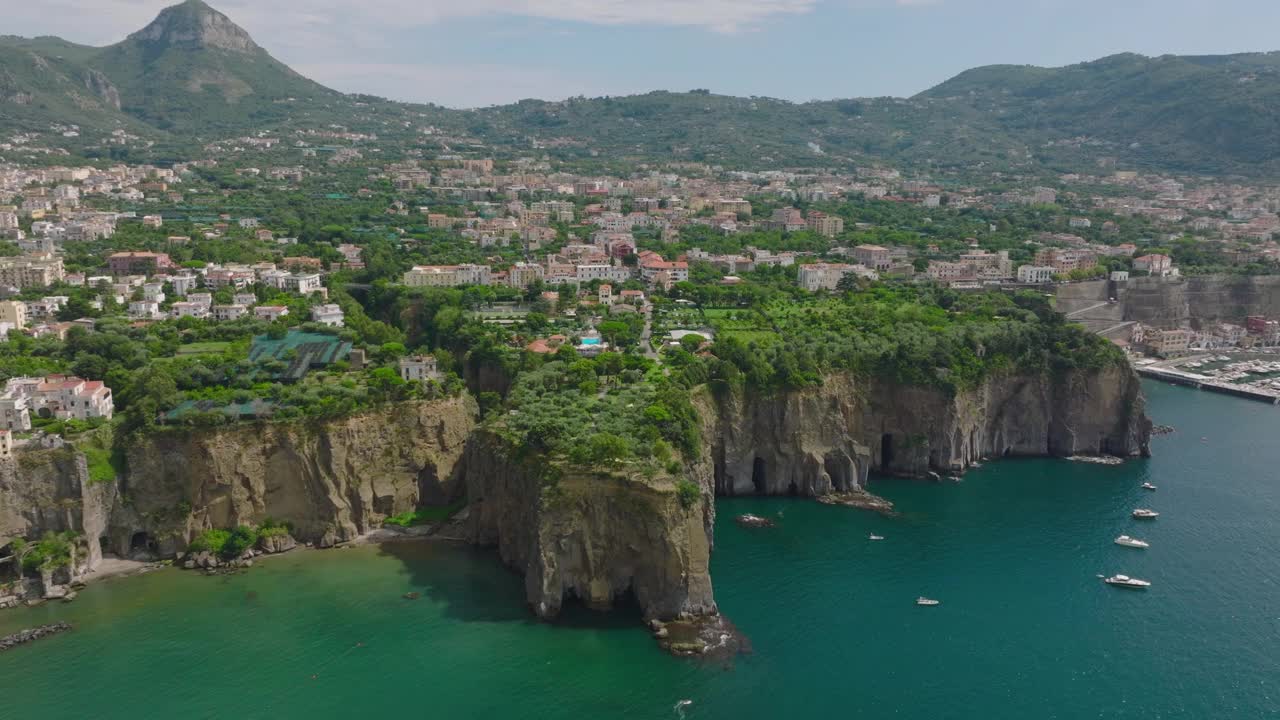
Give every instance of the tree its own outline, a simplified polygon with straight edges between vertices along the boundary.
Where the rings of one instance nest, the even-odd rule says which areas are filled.
[[[706,342],[706,338],[701,335],[695,334],[690,334],[682,336],[679,342],[682,349],[691,354],[696,353],[702,346]]]

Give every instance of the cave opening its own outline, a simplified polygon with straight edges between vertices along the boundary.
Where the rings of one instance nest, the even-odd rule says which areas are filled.
[[[851,484],[845,465],[840,458],[832,454],[830,454],[824,458],[824,470],[830,479],[833,489],[840,492],[848,491]]]
[[[146,553],[155,552],[158,548],[156,543],[146,531],[140,531],[133,534],[130,541],[130,555],[141,552]]]
[[[626,588],[616,593],[605,603],[593,603],[588,599],[583,597],[572,587],[564,592],[560,611],[552,621],[558,626],[571,628],[600,630],[634,628],[637,622],[642,622],[644,615],[642,606],[632,587],[629,583]]]
[[[889,470],[893,461],[893,437],[891,433],[884,433],[881,439],[881,470]]]
[[[103,555],[113,554],[111,549],[109,536],[105,535],[99,537],[99,546]]]
[[[767,494],[766,464],[762,458],[756,457],[753,462],[752,477],[752,483],[757,494],[762,495]]]

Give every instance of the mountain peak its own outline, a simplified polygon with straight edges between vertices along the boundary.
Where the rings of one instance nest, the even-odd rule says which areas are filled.
[[[238,26],[226,16],[201,0],[187,0],[183,3],[163,9],[153,22],[141,30],[129,36],[130,40],[156,45],[194,49],[215,49],[243,53],[254,53],[261,50],[247,32]]]

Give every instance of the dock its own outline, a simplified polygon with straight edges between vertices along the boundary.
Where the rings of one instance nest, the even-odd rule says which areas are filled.
[[[1227,394],[1268,403],[1273,405],[1280,404],[1280,391],[1234,384],[1221,381],[1207,376],[1164,367],[1137,365],[1136,369],[1139,375],[1175,384]]]

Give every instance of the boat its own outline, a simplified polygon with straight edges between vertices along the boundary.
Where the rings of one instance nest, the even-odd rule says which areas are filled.
[[[1118,574],[1110,577],[1104,578],[1104,582],[1113,586],[1129,589],[1144,590],[1150,587],[1151,583],[1147,581],[1129,577],[1129,576]]]
[[[919,606],[935,606],[940,605],[940,601],[938,600],[931,599],[921,596],[916,599],[916,604]]]
[[[1141,487],[1147,490],[1156,490],[1157,486],[1149,482],[1145,482]]]
[[[1115,544],[1127,547],[1144,549],[1149,547],[1149,543],[1142,540],[1131,537],[1127,535],[1121,535],[1114,540]]]
[[[1153,510],[1142,508],[1138,508],[1133,511],[1132,516],[1136,519],[1153,519],[1158,517],[1159,513]]]
[[[874,541],[880,541],[886,539],[882,536],[877,535],[873,533],[869,535],[869,540]]]

